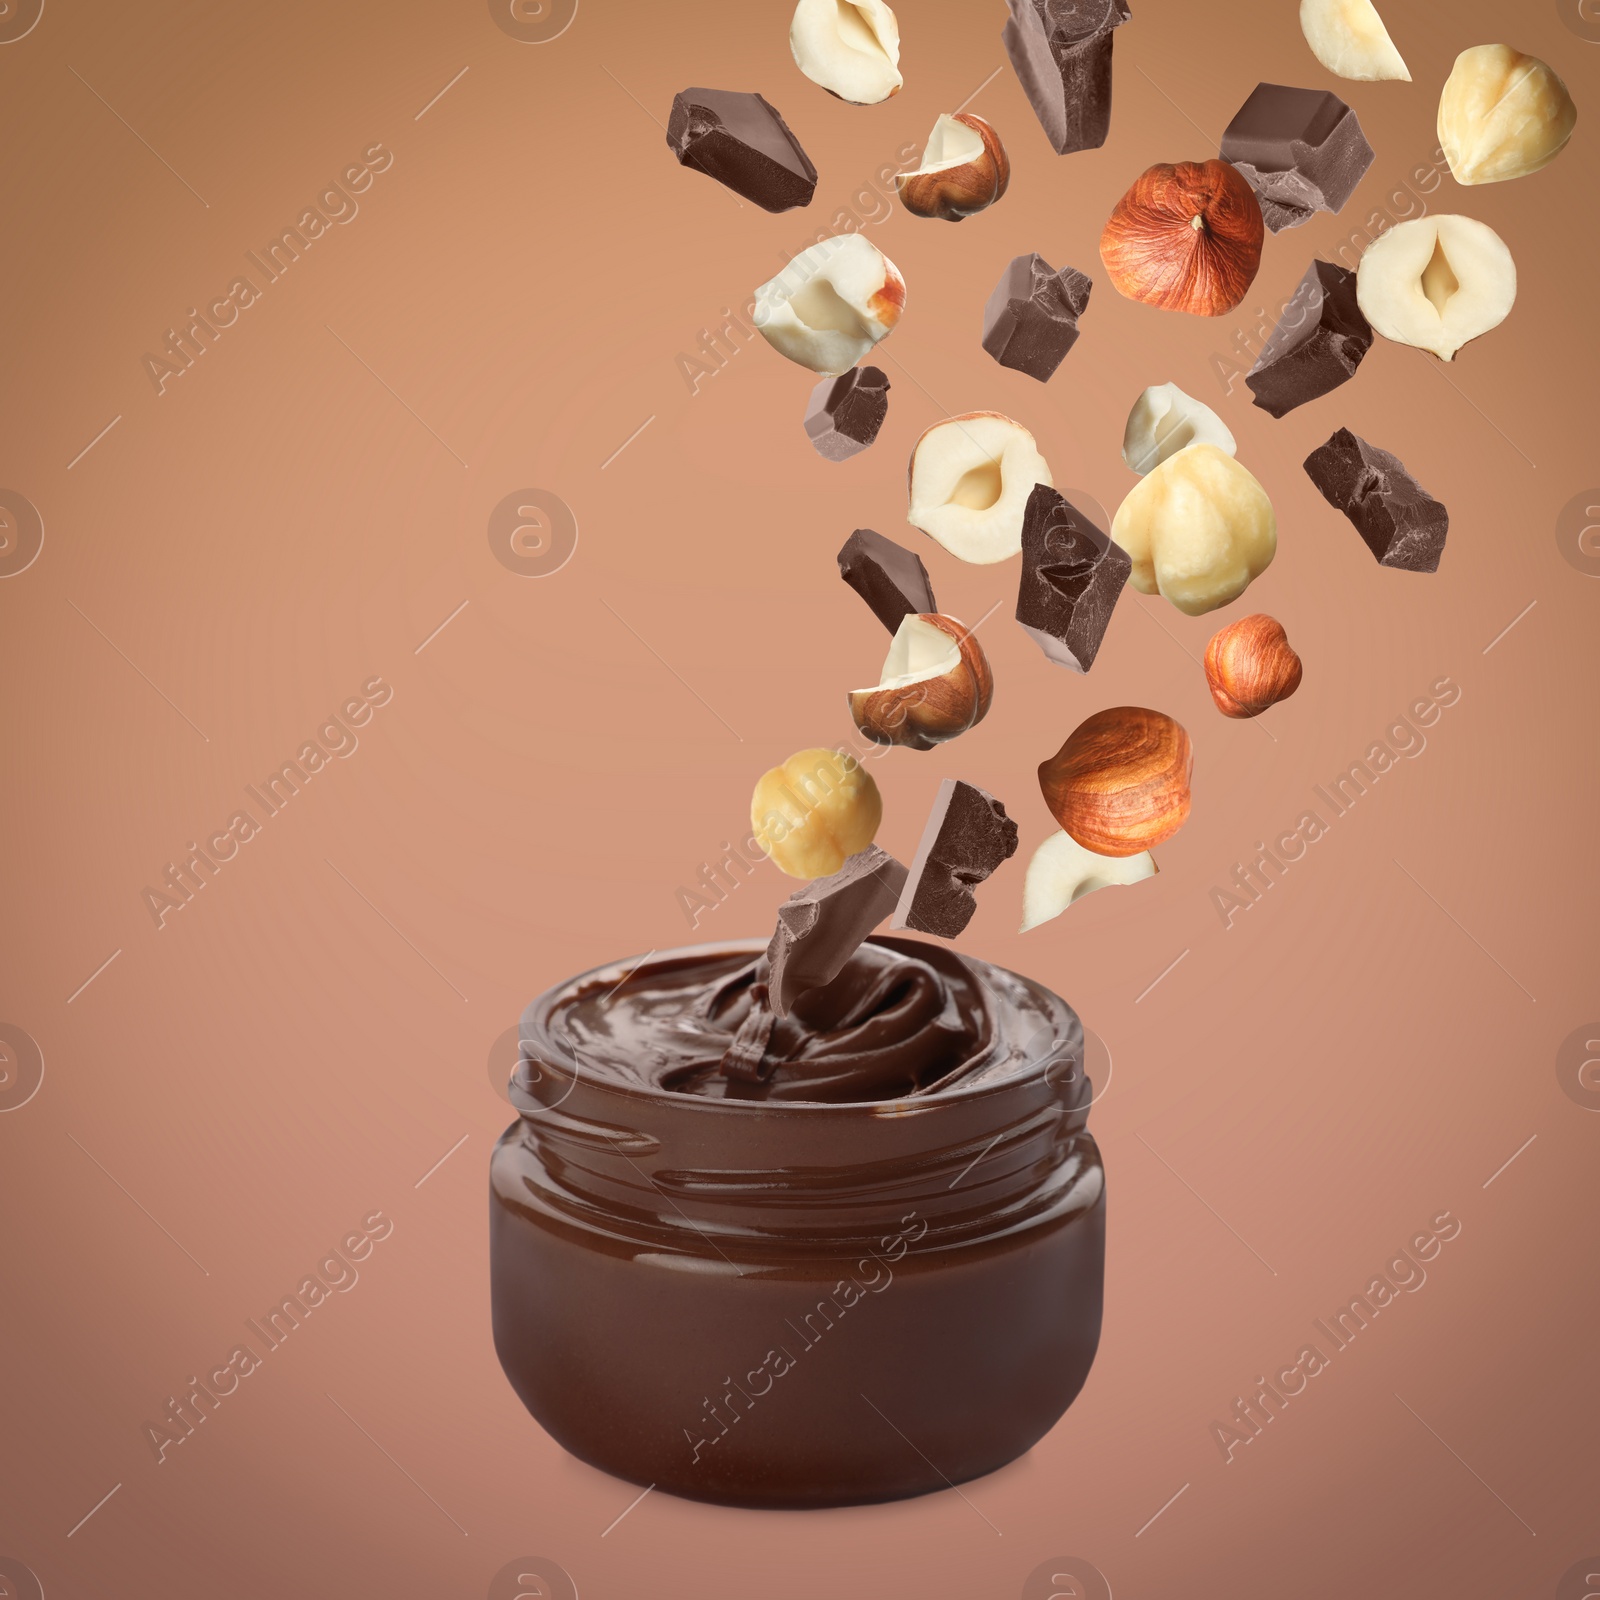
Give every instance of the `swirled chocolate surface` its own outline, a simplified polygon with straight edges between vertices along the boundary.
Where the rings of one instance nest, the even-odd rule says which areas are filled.
[[[1070,1013],[1012,974],[915,941],[872,939],[861,945],[833,982],[800,995],[786,1016],[777,1016],[767,1001],[765,957],[679,954],[644,963],[618,981],[602,972],[560,998],[549,1016],[550,1032],[574,1050],[582,1072],[610,1081],[711,1098],[852,1103],[942,1094],[1012,1077],[1047,1054]]]

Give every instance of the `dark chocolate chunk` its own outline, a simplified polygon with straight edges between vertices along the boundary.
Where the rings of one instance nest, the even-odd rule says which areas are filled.
[[[1104,637],[1116,602],[1131,571],[1131,556],[1051,486],[1036,483],[1025,507],[1022,536],[1023,564],[1015,617],[1051,660],[1078,672],[1088,672]]]
[[[1000,364],[1022,372],[1042,382],[1048,380],[1080,336],[1077,321],[1087,306],[1093,280],[1070,266],[1057,272],[1036,252],[1013,259],[986,303],[981,344]]]
[[[1357,301],[1357,272],[1314,259],[1245,380],[1258,406],[1278,418],[1300,405],[1324,395],[1351,378],[1373,342],[1374,334]]]
[[[1113,31],[1131,18],[1127,0],[1007,0],[1011,15],[1002,32],[1003,44],[1030,105],[1056,152],[1065,153],[1103,146],[1110,128]]]
[[[758,985],[753,992],[753,1005],[721,1058],[719,1065],[723,1076],[751,1082],[763,1082],[775,1069],[777,1063],[765,1061],[765,1053],[778,1019],[772,1010],[764,1003],[766,991]]]
[[[1002,804],[984,790],[960,780],[943,780],[920,844],[900,894],[891,927],[909,928],[951,940],[964,930],[977,907],[972,887],[985,880],[1018,849],[1018,830]]]
[[[1339,212],[1375,158],[1352,108],[1331,92],[1259,83],[1223,134],[1220,155],[1236,167],[1255,191],[1267,226],[1275,233],[1306,223],[1316,211]]]
[[[1305,470],[1325,498],[1348,517],[1381,565],[1416,572],[1436,572],[1448,533],[1448,509],[1423,489],[1394,455],[1362,440],[1347,429],[1341,429],[1304,461]]]
[[[804,419],[805,430],[818,453],[832,461],[845,460],[874,443],[887,412],[887,394],[891,386],[885,372],[871,365],[852,369],[840,375],[822,379],[811,391]]]
[[[777,110],[759,94],[691,87],[675,96],[667,129],[667,143],[682,165],[699,170],[769,212],[780,212],[810,204],[818,180],[815,168]]]
[[[926,568],[920,557],[871,529],[857,529],[838,552],[839,571],[845,582],[861,596],[890,633],[896,632],[907,614],[929,614],[938,611]]]
[[[826,984],[836,977],[868,934],[894,909],[908,870],[880,847],[871,845],[847,859],[839,871],[800,888],[778,910],[777,925],[767,953],[770,966],[769,999],[772,1010],[784,1016],[801,993]]]

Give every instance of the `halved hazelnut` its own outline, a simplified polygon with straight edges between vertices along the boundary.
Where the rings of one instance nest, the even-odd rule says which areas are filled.
[[[1257,716],[1276,703],[1293,695],[1302,681],[1302,662],[1288,642],[1284,626],[1267,614],[1256,614],[1239,619],[1218,631],[1209,642],[1204,656],[1204,670],[1214,703],[1225,716],[1241,719]]]
[[[990,666],[980,645],[962,623],[941,613],[907,614],[898,627],[876,687],[850,691],[850,711],[859,731],[873,742],[925,750],[952,739],[983,719],[992,703],[993,681]]]
[[[824,877],[838,871],[848,857],[868,848],[882,819],[882,798],[873,778],[853,755],[837,750],[810,748],[799,751],[760,777],[751,798],[752,837],[784,874],[801,879]]]
[[[756,290],[753,323],[773,347],[794,362],[826,376],[836,376],[851,369],[897,325],[905,305],[905,283],[895,265],[859,232],[825,239],[798,254],[779,274]]]
[[[1397,80],[1411,82],[1411,75],[1370,0],[1300,0],[1300,22],[1302,31],[1316,58],[1329,71],[1342,78],[1357,81]]]
[[[1545,62],[1501,44],[1478,46],[1461,52],[1445,85],[1438,109],[1437,128],[1440,144],[1455,179],[1465,186],[1503,181],[1536,172],[1554,160],[1571,138],[1577,111],[1564,82]]]
[[[1193,754],[1188,732],[1171,717],[1148,708],[1121,706],[1094,713],[1071,734],[1056,755],[1038,767],[1045,802],[1061,827],[1086,849],[1103,856],[1130,857],[1164,842],[1179,830],[1189,814]]]
[[[1424,349],[1449,362],[1465,344],[1498,326],[1510,312],[1516,299],[1517,279],[1516,266],[1506,245],[1489,226],[1465,216],[1446,214],[1399,223],[1378,238],[1364,251],[1357,269],[1357,299],[1362,312],[1377,332],[1392,340]]]
[[[919,168],[896,175],[896,187],[903,205],[915,215],[957,221],[981,211],[1002,197],[1009,183],[1009,162],[999,136],[985,120],[971,113],[940,114],[924,150]]]
[[[844,0],[799,0],[791,23],[790,46],[796,64],[805,75],[838,98],[853,104],[878,104],[897,93],[903,82],[898,66],[900,45],[898,24],[894,12],[881,0],[860,0],[856,5]]]
[[[1101,855],[1087,849],[1064,831],[1051,834],[1036,850],[1026,869],[1023,896],[1023,919],[1019,931],[1026,931],[1056,917],[1083,896],[1105,887],[1128,885],[1153,877],[1159,869],[1148,850],[1121,857]]]
[[[1183,448],[1196,443],[1211,443],[1232,457],[1236,452],[1236,441],[1228,428],[1212,409],[1185,393],[1176,384],[1169,383],[1145,389],[1131,410],[1125,427],[1122,456],[1126,466],[1143,476]]]
[[[1103,231],[1099,252],[1114,286],[1125,297],[1165,309],[1210,316],[1222,315],[1240,305],[1259,270],[1265,229],[1261,207],[1251,186],[1232,164],[1212,158],[1202,163],[1158,164],[1141,175],[1118,203]]]
[[[908,522],[928,534],[959,559],[976,564],[993,564],[1020,552],[1025,508],[1036,483],[1052,484],[1050,472],[1029,431],[1002,413],[971,412],[931,426],[919,438],[910,458]]]
[[[1236,599],[1274,558],[1277,539],[1275,513],[1264,489],[1248,470],[1213,443],[1192,443],[1150,471],[1127,495],[1112,521],[1111,535],[1133,559],[1129,582],[1142,594],[1159,593],[1187,615],[1201,615]]]

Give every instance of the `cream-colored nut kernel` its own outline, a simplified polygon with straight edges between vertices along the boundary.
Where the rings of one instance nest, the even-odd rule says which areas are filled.
[[[847,858],[865,849],[873,840],[882,817],[882,799],[875,782],[854,756],[839,750],[808,748],[796,753],[758,779],[751,800],[752,831],[758,846],[789,876],[809,880],[837,872]]]
[[[1498,326],[1512,310],[1517,290],[1516,267],[1507,246],[1490,227],[1471,218],[1448,214],[1400,223],[1371,243],[1358,264],[1357,295],[1360,309],[1377,332],[1389,339],[1424,349],[1449,362],[1465,344]]]
[[[1052,484],[1049,470],[1030,432],[1012,419],[996,412],[971,412],[931,426],[920,437],[910,458],[908,522],[931,536],[957,558],[975,564],[993,564],[1020,553],[1025,507],[1036,483]]]
[[[1487,184],[1520,177],[1537,171],[1554,160],[1570,139],[1576,120],[1577,110],[1562,79],[1545,62],[1498,43],[1471,48],[1459,54],[1439,102],[1437,129],[1440,145],[1456,180],[1463,185]]]
[[[1104,887],[1129,885],[1153,877],[1159,869],[1148,849],[1126,857],[1108,857],[1088,850],[1063,830],[1049,836],[1036,850],[1027,867],[1023,892],[1023,918],[1020,931],[1026,931],[1058,916],[1079,899]]]
[[[790,28],[790,47],[796,63],[805,75],[838,98],[854,104],[877,104],[896,94],[904,82],[898,68],[900,45],[898,24],[894,12],[881,0],[861,0],[854,5],[845,0],[799,0]]]
[[[1382,20],[1370,0],[1301,0],[1300,19],[1303,34],[1319,62],[1329,71],[1342,78],[1358,81],[1397,80],[1411,82],[1409,70],[1393,43]]]
[[[825,239],[798,254],[776,277],[756,289],[753,322],[774,349],[806,368],[829,377],[849,371],[896,327],[905,306],[906,285],[894,263],[859,232]]]
[[[1113,521],[1110,535],[1132,558],[1131,584],[1143,594],[1159,593],[1187,615],[1201,615],[1235,600],[1274,559],[1277,539],[1275,513],[1265,490],[1248,470],[1213,443],[1195,443],[1177,452],[1148,473],[1124,500]]]
[[[1122,456],[1127,466],[1143,476],[1184,447],[1197,443],[1211,443],[1231,456],[1236,454],[1235,437],[1215,412],[1171,383],[1147,388],[1132,407],[1125,429]]]

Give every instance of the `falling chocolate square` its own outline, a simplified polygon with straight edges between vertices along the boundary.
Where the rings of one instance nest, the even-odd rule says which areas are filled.
[[[1305,471],[1329,503],[1348,517],[1381,565],[1416,572],[1436,572],[1448,533],[1448,509],[1423,489],[1394,455],[1362,440],[1347,429],[1341,429],[1304,461]]]
[[[1246,379],[1256,405],[1276,417],[1325,394],[1351,379],[1373,341],[1374,333],[1357,301],[1357,272],[1314,259]]]
[[[785,1016],[799,994],[833,981],[868,934],[893,910],[907,877],[907,868],[878,846],[871,845],[847,859],[839,871],[800,888],[778,909],[776,929],[767,951],[770,973],[768,985],[771,1008]]]
[[[843,461],[872,445],[886,417],[889,382],[885,373],[872,365],[852,369],[836,377],[823,378],[810,393],[803,425],[816,451],[828,460]]]
[[[964,930],[977,908],[973,888],[1018,850],[1018,830],[1002,804],[984,790],[960,780],[943,780],[920,844],[900,894],[891,926],[896,929],[908,928],[952,940]]]
[[[873,530],[857,529],[840,550],[837,557],[840,573],[846,583],[858,593],[892,634],[907,614],[926,614],[938,611],[926,567],[919,556]]]
[[[1087,306],[1093,280],[1070,266],[1057,272],[1037,252],[1013,258],[985,306],[981,344],[1002,365],[1022,372],[1042,382],[1047,381],[1078,339],[1077,321]]]
[[[1103,146],[1110,128],[1113,32],[1132,16],[1126,0],[1007,0],[1011,15],[1002,32],[1003,43],[1029,103],[1057,154]]]
[[[1119,596],[1131,572],[1131,556],[1051,486],[1036,483],[1025,507],[1022,538],[1023,564],[1015,617],[1051,660],[1082,674],[1092,666]]]
[[[1257,194],[1266,224],[1275,233],[1306,223],[1316,211],[1339,212],[1375,158],[1352,108],[1331,92],[1259,83],[1223,134],[1220,155],[1237,168]]]
[[[682,165],[699,170],[769,212],[780,212],[810,204],[818,180],[815,168],[777,110],[759,94],[691,87],[675,96],[667,129],[667,143]]]

